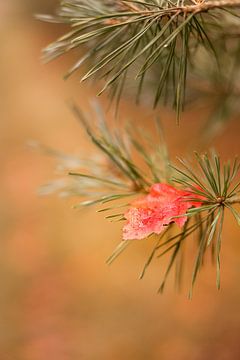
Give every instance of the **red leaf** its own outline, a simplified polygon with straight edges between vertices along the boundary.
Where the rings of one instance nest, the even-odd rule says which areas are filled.
[[[163,228],[173,222],[182,227],[188,218],[185,215],[188,209],[192,207],[197,207],[201,206],[201,202],[190,201],[194,194],[187,190],[181,190],[167,184],[157,183],[150,188],[149,194],[133,202],[131,208],[124,214],[127,222],[123,229],[123,240],[138,239],[143,239],[153,233],[159,234],[165,229]],[[174,217],[182,215],[182,217],[176,218]],[[198,196],[194,195],[194,199]]]

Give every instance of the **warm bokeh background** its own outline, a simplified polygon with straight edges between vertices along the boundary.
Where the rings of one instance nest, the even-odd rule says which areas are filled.
[[[227,219],[223,244],[222,289],[219,293],[215,288],[214,270],[208,265],[201,274],[192,301],[187,300],[187,283],[182,294],[176,294],[169,283],[164,296],[156,295],[155,291],[159,283],[163,268],[157,261],[143,281],[138,281],[137,277],[150,249],[149,244],[141,243],[128,251],[110,268],[105,265],[105,260],[120,239],[120,227],[108,223],[96,211],[78,212],[71,209],[72,201],[53,196],[41,198],[37,196],[37,190],[40,185],[55,177],[53,160],[29,149],[26,144],[32,139],[70,153],[77,153],[88,145],[76,121],[66,106],[66,99],[75,98],[84,109],[95,90],[79,84],[77,76],[64,83],[62,76],[72,59],[64,58],[47,65],[40,63],[40,50],[64,31],[63,27],[33,21],[33,12],[49,12],[57,1],[41,0],[0,0],[0,111],[1,119],[0,126],[1,158],[0,215],[0,360],[113,360],[144,360],[149,359],[206,360],[210,359],[227,360],[240,358],[240,313],[239,309],[240,297],[239,231],[231,219]],[[177,129],[172,115],[161,113],[173,154],[182,152],[186,144],[198,137],[199,120],[205,115],[192,111],[183,118],[181,129]],[[215,143],[219,151],[227,157],[239,153],[239,121],[232,121]],[[130,100],[126,99],[123,105],[123,114],[137,122],[146,121],[151,115],[150,110],[133,108]]]

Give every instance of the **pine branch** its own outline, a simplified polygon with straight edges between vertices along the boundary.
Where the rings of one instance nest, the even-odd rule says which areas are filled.
[[[216,254],[215,259],[217,271],[217,286],[220,287],[220,253],[225,211],[229,211],[240,226],[240,215],[237,208],[240,204],[240,184],[239,177],[240,163],[237,158],[232,162],[223,163],[216,153],[200,155],[195,152],[195,161],[191,163],[179,158],[181,168],[170,165],[166,145],[163,141],[162,131],[159,122],[156,122],[159,138],[157,144],[153,146],[152,135],[147,136],[146,131],[141,135],[137,132],[132,132],[127,124],[127,130],[113,133],[108,126],[101,112],[97,107],[97,121],[87,119],[75,104],[72,109],[87,135],[101,155],[98,162],[79,158],[77,163],[81,170],[69,171],[68,181],[60,179],[48,185],[48,193],[52,190],[68,196],[78,196],[85,199],[74,207],[81,208],[89,206],[100,206],[99,213],[106,214],[105,218],[112,222],[122,222],[126,224],[132,211],[140,211],[133,222],[135,227],[139,225],[138,234],[144,231],[144,226],[151,226],[146,240],[150,241],[149,236],[155,235],[151,227],[154,222],[154,218],[149,217],[149,213],[160,221],[162,214],[171,214],[172,209],[184,209],[187,202],[186,212],[166,218],[164,228],[161,234],[157,236],[156,242],[144,266],[140,278],[143,278],[150,265],[155,260],[169,255],[169,262],[162,283],[158,291],[163,292],[168,276],[175,265],[177,274],[181,273],[183,264],[181,258],[183,251],[183,245],[193,241],[193,234],[197,244],[197,248],[193,270],[189,296],[192,297],[193,289],[197,276],[203,265],[203,261],[210,248],[212,253]],[[127,248],[130,243],[134,243],[134,238],[122,241],[107,261],[109,265]],[[48,154],[64,161],[72,158],[44,146],[43,151]],[[154,189],[154,195],[150,195],[153,188],[161,186],[171,193],[166,198],[167,205],[164,205],[164,194],[158,195]],[[144,160],[145,170],[137,166],[134,152]],[[184,217],[185,221],[183,228],[179,231],[174,231],[175,223]],[[176,200],[171,200],[175,191],[177,195]],[[177,184],[179,188],[172,187],[173,182]],[[143,222],[141,222],[141,211],[143,211]],[[158,209],[156,213],[152,213],[152,209]],[[181,277],[177,276],[175,280],[180,281]],[[179,194],[185,194],[181,200]],[[137,203],[132,201],[137,198]]]
[[[55,17],[38,16],[43,20],[63,22],[69,24],[73,30],[45,49],[43,57],[47,60],[51,60],[71,50],[86,46],[87,51],[68,72],[66,78],[78,70],[86,61],[90,64],[90,68],[82,78],[82,82],[92,77],[105,80],[105,84],[99,95],[106,90],[110,90],[110,96],[118,103],[125,89],[134,83],[137,88],[137,100],[150,82],[153,85],[156,79],[155,89],[152,90],[154,107],[162,100],[169,102],[176,110],[178,120],[186,102],[186,92],[188,76],[194,74],[199,66],[199,60],[197,56],[199,49],[204,49],[211,59],[215,58],[217,64],[224,47],[217,39],[227,43],[229,37],[220,35],[226,34],[232,30],[230,25],[233,20],[234,16],[238,19],[240,3],[238,0],[200,1],[196,0],[168,1],[147,0],[139,1],[100,1],[69,0],[63,2]]]

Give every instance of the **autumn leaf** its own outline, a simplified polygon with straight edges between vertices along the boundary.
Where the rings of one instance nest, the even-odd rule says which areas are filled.
[[[125,218],[127,222],[123,229],[123,240],[139,239],[143,239],[152,234],[152,233],[159,234],[163,231],[166,226],[173,222],[182,227],[186,221],[186,211],[192,207],[200,207],[202,203],[191,200],[193,194],[188,190],[181,190],[167,184],[157,183],[150,188],[149,194],[133,202],[131,207],[125,214]]]

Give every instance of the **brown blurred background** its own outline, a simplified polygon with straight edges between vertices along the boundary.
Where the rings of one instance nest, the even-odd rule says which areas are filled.
[[[0,117],[0,162],[1,166],[0,207],[0,360],[106,360],[151,360],[206,360],[210,359],[227,360],[240,358],[240,297],[239,230],[232,220],[228,218],[225,226],[222,256],[222,288],[220,292],[215,289],[215,270],[208,264],[200,275],[192,302],[187,299],[188,282],[181,293],[175,293],[170,280],[163,296],[155,295],[163,269],[162,264],[156,261],[143,281],[137,281],[138,275],[150,250],[151,243],[141,242],[130,249],[110,267],[105,266],[105,260],[120,240],[121,230],[117,225],[107,223],[94,209],[84,212],[72,211],[73,200],[60,199],[56,196],[40,197],[36,194],[39,186],[56,177],[54,160],[32,151],[27,146],[28,141],[33,139],[50,146],[73,154],[89,146],[65,102],[73,97],[85,110],[95,91],[86,84],[80,86],[77,75],[64,83],[62,76],[73,59],[66,57],[44,66],[40,60],[40,50],[65,31],[61,26],[41,23],[33,19],[33,14],[37,12],[45,13],[53,10],[56,0],[0,0]],[[185,145],[198,137],[199,124],[205,113],[190,111],[184,117],[179,130],[176,126],[172,114],[161,111],[172,154],[184,152]],[[223,134],[216,141],[216,147],[224,157],[232,157],[239,152],[239,121],[230,122]],[[122,115],[139,123],[148,121],[152,115],[149,109],[132,107],[131,98],[124,100]]]

